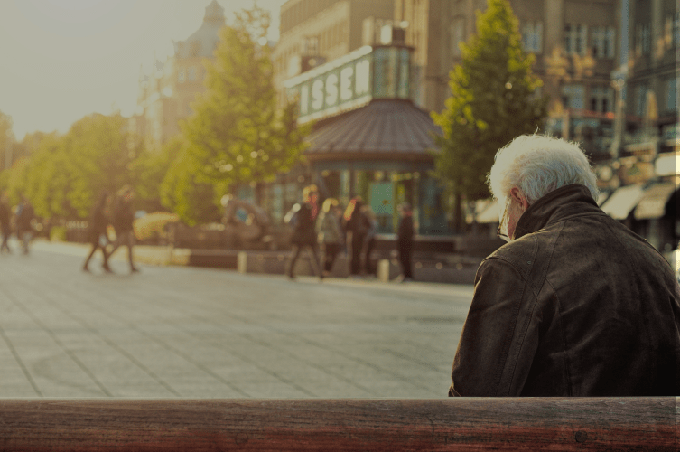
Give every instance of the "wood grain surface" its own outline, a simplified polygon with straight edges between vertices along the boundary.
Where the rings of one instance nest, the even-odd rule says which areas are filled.
[[[35,400],[0,400],[0,451],[214,451],[235,450],[308,451],[380,450],[399,451],[487,449],[502,450],[678,450],[678,397],[658,398],[598,398],[510,399],[468,398],[436,400],[318,400]]]

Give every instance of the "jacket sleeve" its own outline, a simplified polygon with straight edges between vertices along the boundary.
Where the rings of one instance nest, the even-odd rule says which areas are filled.
[[[531,315],[531,308],[527,310],[527,301],[534,298],[526,292],[527,288],[521,275],[507,262],[497,259],[487,259],[481,265],[477,273],[474,293],[469,313],[464,324],[452,368],[452,384],[449,391],[449,396],[487,397],[494,396],[518,396],[523,386],[528,369],[520,369],[516,375],[519,355],[526,362],[527,353],[531,356],[535,355],[536,339],[525,337]]]

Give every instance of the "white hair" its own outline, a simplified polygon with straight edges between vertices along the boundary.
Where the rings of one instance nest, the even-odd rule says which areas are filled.
[[[596,177],[586,156],[578,144],[559,138],[537,135],[524,135],[516,138],[506,146],[500,149],[495,157],[495,161],[488,176],[488,183],[494,197],[501,200],[507,198],[513,186],[519,188],[525,195],[530,205],[545,195],[565,185],[572,184],[581,184],[587,187],[591,193],[593,199],[597,200],[599,194]]]

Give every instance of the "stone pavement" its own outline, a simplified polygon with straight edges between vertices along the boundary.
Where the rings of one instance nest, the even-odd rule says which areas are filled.
[[[472,287],[425,283],[383,283],[375,280],[299,278],[293,281],[280,276],[244,275],[228,270],[143,265],[141,274],[129,275],[121,250],[112,264],[116,275],[102,274],[98,255],[91,263],[91,275],[79,270],[87,250],[86,246],[36,241],[30,256],[19,255],[16,242],[14,255],[0,255],[0,398],[445,398],[450,381],[451,364],[472,294]]]

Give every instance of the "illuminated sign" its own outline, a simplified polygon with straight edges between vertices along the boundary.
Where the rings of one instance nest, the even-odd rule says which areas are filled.
[[[329,116],[364,105],[374,98],[393,98],[410,99],[410,56],[412,49],[406,47],[388,46],[374,48],[366,46],[333,61],[324,64],[289,80],[284,83],[289,95],[296,97],[299,103],[299,122],[304,122]]]

